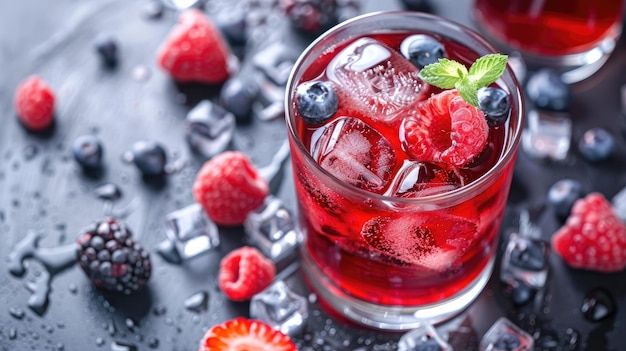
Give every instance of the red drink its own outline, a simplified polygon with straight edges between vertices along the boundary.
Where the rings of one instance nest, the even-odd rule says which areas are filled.
[[[508,73],[497,83],[511,95],[513,110],[506,124],[489,126],[486,146],[474,160],[463,166],[417,160],[409,152],[404,132],[406,121],[431,95],[443,92],[416,79],[417,69],[400,54],[402,41],[411,35],[423,33],[437,38],[445,48],[446,57],[468,65],[493,49],[473,33],[461,35],[442,24],[443,19],[418,14],[393,13],[363,18],[344,27],[349,33],[330,34],[312,45],[297,64],[288,89],[289,125],[296,193],[299,206],[300,228],[305,235],[303,253],[305,270],[309,282],[327,304],[358,322],[384,329],[407,329],[427,320],[435,321],[447,318],[467,306],[478,294],[488,279],[495,255],[498,232],[507,198],[521,126],[522,110],[517,84]],[[319,124],[304,122],[293,102],[296,86],[312,81],[328,82],[338,90],[338,111],[329,119]],[[365,25],[349,30],[360,21],[377,25],[390,20],[396,27],[385,27],[384,33],[377,33]]]

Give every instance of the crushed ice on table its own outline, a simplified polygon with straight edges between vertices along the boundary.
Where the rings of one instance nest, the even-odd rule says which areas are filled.
[[[304,326],[308,313],[308,304],[306,298],[294,292],[280,279],[261,292],[252,297],[250,305],[250,317],[258,319],[268,324],[274,328],[288,335],[293,335],[301,330]]]
[[[209,296],[208,292],[204,291],[200,291],[192,295],[185,299],[184,303],[185,309],[198,313],[208,310]]]
[[[617,310],[617,306],[614,298],[610,292],[603,288],[597,288],[590,291],[585,295],[581,309],[581,311],[586,319],[592,322],[597,322],[613,316]]]
[[[532,350],[534,341],[532,336],[517,326],[505,317],[501,317],[493,324],[481,340],[480,347],[480,351],[528,351]]]
[[[256,53],[252,58],[253,65],[262,72],[273,82],[278,85],[281,86],[286,84],[290,73],[300,53],[298,51],[284,43],[280,42],[274,42]]]
[[[522,148],[527,155],[534,158],[547,159],[555,161],[562,161],[566,159],[570,148],[572,132],[572,121],[566,116],[559,116],[533,110],[528,113],[528,124],[522,135]]]
[[[547,280],[549,268],[549,255],[550,253],[548,243],[542,240],[526,237],[516,233],[512,233],[509,238],[502,261],[501,272],[500,278],[503,283],[508,283],[516,280],[536,289],[540,289],[544,287]]]
[[[398,343],[398,351],[418,351],[422,350],[445,351],[453,351],[452,347],[444,340],[433,326],[429,324],[425,324],[404,334],[400,339]]]
[[[203,5],[206,0],[161,0],[164,5],[172,9],[177,10],[184,10],[195,7],[199,7],[203,6]]]
[[[626,187],[624,187],[616,194],[615,194],[611,200],[612,206],[614,211],[623,222],[626,222]]]
[[[233,137],[235,129],[235,116],[218,105],[208,100],[203,100],[192,109],[188,113],[185,120],[185,127],[186,139],[191,149],[205,157],[210,158],[225,150],[231,141]]]
[[[166,215],[166,232],[169,240],[173,242],[179,255],[183,260],[191,258],[208,251],[218,246],[219,242],[218,229],[216,224],[208,217],[200,204],[195,203]]]
[[[288,256],[295,251],[301,241],[301,237],[295,226],[295,220],[293,214],[286,208],[281,200],[273,196],[268,196],[262,206],[248,215],[244,223],[244,227],[246,235],[246,240],[251,244],[257,247],[267,256],[276,262],[280,261]]]
[[[317,130],[312,137],[311,154],[320,166],[339,179],[362,189],[375,192],[383,190],[391,180],[392,174],[391,169],[395,165],[396,157],[393,147],[379,132],[369,126],[364,122],[355,118],[346,117],[338,119],[324,127]]]
[[[418,77],[418,69],[398,52],[371,38],[361,38],[352,43],[335,56],[328,66],[327,71],[328,78],[339,88],[341,96],[349,96],[358,104],[363,106],[375,114],[374,118],[386,120],[394,117],[396,113],[420,98],[425,93],[424,84]]]

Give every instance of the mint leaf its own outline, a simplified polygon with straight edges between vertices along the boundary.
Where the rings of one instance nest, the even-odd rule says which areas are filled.
[[[455,61],[443,58],[436,63],[430,64],[424,67],[419,73],[419,77],[425,82],[431,85],[444,89],[450,89],[454,87],[456,83],[468,74],[467,68],[461,64]]]
[[[467,76],[455,83],[455,87],[460,95],[466,102],[475,107],[478,107],[479,103],[478,102],[478,93],[477,95],[478,88],[474,85],[469,76]]]
[[[499,54],[490,54],[479,58],[472,65],[469,70],[470,79],[476,86],[477,89],[494,83],[502,74],[506,68],[507,56]]]

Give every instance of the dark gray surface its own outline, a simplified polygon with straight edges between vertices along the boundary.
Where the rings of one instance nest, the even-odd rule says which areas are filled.
[[[0,239],[0,350],[107,350],[118,340],[133,344],[140,350],[151,349],[149,340],[158,338],[158,350],[195,350],[204,332],[211,326],[237,315],[248,315],[248,303],[231,303],[218,291],[215,281],[220,257],[241,243],[241,229],[221,229],[222,246],[216,251],[179,266],[167,263],[156,254],[155,245],[165,238],[163,215],[192,202],[191,183],[203,160],[191,154],[183,138],[183,120],[186,112],[202,98],[214,98],[218,89],[194,85],[176,86],[155,64],[155,51],[177,18],[175,13],[167,10],[162,19],[148,20],[143,17],[144,1],[26,0],[0,3]],[[551,257],[551,279],[543,299],[523,308],[514,308],[501,291],[500,283],[495,278],[468,311],[439,329],[445,333],[463,324],[465,333],[450,334],[457,350],[475,350],[477,340],[499,316],[506,316],[530,331],[550,329],[562,334],[570,327],[580,332],[579,350],[623,350],[626,339],[623,332],[626,320],[626,272],[607,275],[571,270],[554,253]],[[115,209],[138,203],[125,219],[137,238],[151,250],[154,269],[149,287],[141,293],[127,298],[96,291],[76,265],[52,277],[49,307],[42,316],[26,307],[30,294],[24,284],[35,279],[44,267],[35,260],[29,260],[27,273],[20,277],[9,274],[5,258],[30,229],[44,232],[40,247],[56,247],[73,243],[80,228],[103,215],[106,205],[92,190],[103,183],[118,184],[124,195],[113,204]],[[609,198],[626,185],[626,154],[624,117],[620,112],[619,87],[626,84],[626,43],[623,39],[605,67],[594,77],[573,87],[575,96],[571,108],[575,142],[589,126],[602,126],[612,131],[618,140],[617,153],[610,161],[598,164],[586,163],[574,149],[565,163],[557,164],[528,160],[522,152],[518,161],[504,234],[513,223],[518,209],[543,201],[550,184],[563,177],[579,178],[588,189],[602,192]],[[301,349],[393,350],[399,335],[360,329],[329,318],[315,306],[306,330],[297,339]],[[26,132],[16,120],[12,100],[17,83],[35,72],[50,83],[57,93],[56,127],[52,135],[44,137]],[[187,165],[160,186],[144,182],[132,165],[125,164],[120,156],[138,139],[157,140],[166,146],[170,160],[187,160]],[[231,147],[248,153],[256,164],[264,165],[287,135],[282,120],[240,126]],[[106,170],[100,179],[86,177],[71,158],[70,145],[75,137],[93,131],[104,141]],[[585,293],[596,286],[605,286],[616,296],[619,311],[615,318],[601,323],[585,322],[579,310]],[[292,35],[281,17],[271,17],[269,24],[257,26],[258,34],[249,47],[255,51],[267,41],[284,40],[304,47],[305,39]],[[120,43],[120,65],[114,70],[103,69],[90,43],[102,32],[114,34]],[[434,13],[470,24],[468,1],[448,0],[434,2]],[[210,297],[208,310],[198,314],[184,308],[184,300],[199,291],[207,291]],[[401,8],[399,1],[362,1],[361,12]],[[294,209],[289,166],[277,194]],[[539,220],[547,239],[560,225],[548,208]],[[140,65],[149,68],[151,74],[147,82],[133,79],[133,70]],[[212,17],[222,5],[236,2],[213,0],[207,8]],[[307,293],[297,273],[288,280],[297,291]],[[21,318],[11,315],[11,309],[25,312]],[[127,327],[128,318],[136,325]]]

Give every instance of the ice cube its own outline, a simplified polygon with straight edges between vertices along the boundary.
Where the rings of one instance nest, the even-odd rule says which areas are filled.
[[[203,100],[194,107],[186,116],[185,125],[186,138],[192,150],[207,158],[211,158],[226,149],[233,137],[235,129],[235,116],[218,105],[208,100]]]
[[[271,81],[278,85],[285,85],[289,77],[289,75],[299,55],[298,51],[282,42],[275,42],[261,50],[253,56],[252,61],[255,67],[262,71]]]
[[[502,261],[501,270],[501,281],[505,283],[510,283],[516,280],[536,289],[540,289],[544,287],[547,279],[549,268],[549,250],[548,243],[543,240],[520,236],[516,233],[511,233]]]
[[[624,222],[626,222],[626,187],[625,187],[621,190],[617,193],[617,194],[613,196],[612,201],[611,199],[613,209],[620,219]]]
[[[371,38],[361,38],[352,43],[335,56],[328,66],[327,71],[327,78],[339,87],[340,98],[352,100],[374,114],[373,118],[390,121],[399,111],[420,99],[426,92],[425,84],[418,78],[418,69],[398,52]]]
[[[252,105],[253,114],[258,120],[266,121],[284,117],[284,98],[285,90],[283,86],[278,86],[274,83],[268,80],[261,82],[261,89],[256,100]]]
[[[519,82],[524,82],[527,74],[527,66],[525,61],[522,56],[519,52],[513,52],[509,54],[507,62],[511,68],[515,76]]]
[[[533,158],[550,159],[556,161],[561,161],[566,159],[570,148],[572,129],[572,121],[566,116],[559,116],[554,114],[550,114],[533,110],[528,113],[528,127],[523,131],[522,140],[522,147],[525,153]]]
[[[264,205],[249,214],[244,223],[244,227],[246,235],[246,240],[258,248],[267,256],[276,262],[280,261],[293,253],[301,241],[301,236],[295,227],[295,223],[293,215],[284,205],[281,200],[272,196],[268,196],[265,201]]]
[[[529,351],[533,349],[533,337],[518,327],[505,317],[502,317],[497,320],[483,337],[479,347],[480,351]]]
[[[354,118],[347,117],[338,119],[316,132],[312,138],[311,153],[313,157],[322,167],[340,180],[369,191],[380,192],[391,182],[392,170],[396,162],[395,151],[389,142],[378,132],[362,121]]]
[[[209,218],[200,204],[195,203],[166,215],[166,233],[168,237],[174,244],[179,255],[183,260],[191,258],[208,251],[218,246],[219,242],[218,229],[216,224]]]
[[[404,334],[400,339],[398,343],[398,351],[416,351],[421,350],[444,351],[452,351],[453,349],[439,334],[433,326],[429,324],[425,324]]]
[[[250,315],[251,317],[262,321],[288,335],[293,335],[303,328],[308,314],[308,304],[306,298],[294,292],[280,279],[261,292],[253,296],[250,303]]]
[[[180,11],[188,9],[194,7],[201,7],[202,5],[206,0],[161,0],[164,5],[175,10],[179,10]]]
[[[427,163],[406,160],[401,168],[397,173],[386,193],[388,196],[409,198],[433,195],[447,192],[463,186],[465,182],[464,178],[459,174],[453,170],[441,168],[435,165]]]

